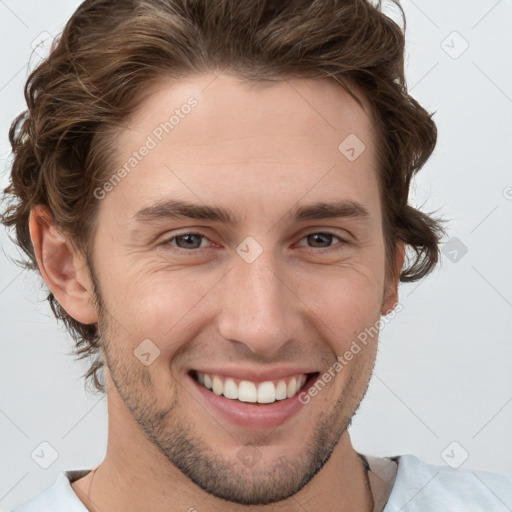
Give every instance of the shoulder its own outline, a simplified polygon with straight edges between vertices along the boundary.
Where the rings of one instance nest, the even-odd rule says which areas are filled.
[[[89,512],[78,498],[74,492],[70,482],[82,477],[90,471],[88,470],[77,470],[75,471],[69,471],[61,472],[54,483],[46,489],[23,503],[11,512]]]
[[[464,512],[490,512],[499,511],[510,512],[512,508],[512,477],[489,472],[464,469],[455,469],[445,465],[436,465],[425,463],[413,455],[408,454],[393,458],[398,464],[395,482],[384,512],[410,512],[442,511],[447,512],[464,510]]]

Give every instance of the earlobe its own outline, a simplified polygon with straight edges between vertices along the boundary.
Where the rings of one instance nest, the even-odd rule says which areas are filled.
[[[398,286],[400,278],[400,274],[402,270],[405,257],[405,245],[403,241],[398,241],[396,245],[394,264],[392,271],[392,275],[388,278],[388,282],[386,286],[383,302],[381,310],[381,315],[388,315],[394,310],[399,301],[398,292]]]
[[[93,301],[92,284],[89,276],[85,259],[72,245],[58,229],[50,212],[46,206],[38,205],[31,212],[29,222],[29,230],[37,262],[41,275],[58,302],[71,317],[84,324],[92,324],[98,320]]]

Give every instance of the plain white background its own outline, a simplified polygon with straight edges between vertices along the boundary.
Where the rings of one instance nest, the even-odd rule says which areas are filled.
[[[382,332],[376,369],[367,395],[350,429],[356,450],[375,455],[415,454],[427,462],[512,474],[512,205],[512,30],[512,0],[481,0],[477,1],[403,0],[407,21],[407,81],[412,95],[430,112],[434,111],[440,137],[434,155],[418,176],[413,191],[413,203],[430,212],[436,210],[450,221],[441,267],[424,281],[399,287],[403,310]],[[84,392],[82,376],[88,365],[68,355],[72,341],[51,315],[39,277],[21,270],[5,257],[17,254],[4,229],[0,229],[1,258],[0,263],[0,434],[0,511],[8,510],[52,484],[61,470],[91,468],[103,460],[107,436],[106,398]],[[33,45],[49,35],[57,35],[80,2],[76,1],[0,0],[1,65],[0,70],[0,186],[7,186],[9,167],[8,127],[12,119],[24,109],[23,89]],[[46,465],[55,460],[46,470],[34,461],[44,451]],[[39,57],[34,53],[31,63],[35,66]]]

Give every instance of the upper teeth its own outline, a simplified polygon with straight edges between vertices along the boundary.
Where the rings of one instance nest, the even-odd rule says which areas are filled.
[[[265,381],[260,383],[256,383],[246,380],[242,380],[238,383],[232,378],[228,378],[210,374],[204,374],[200,372],[196,372],[198,382],[218,395],[222,395],[229,399],[237,399],[243,402],[262,403],[270,403],[292,397],[300,390],[306,381],[307,377],[304,373],[288,378],[276,381]]]

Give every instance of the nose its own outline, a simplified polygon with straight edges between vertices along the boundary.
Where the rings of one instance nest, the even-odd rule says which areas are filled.
[[[254,353],[270,357],[288,342],[297,339],[302,327],[302,320],[300,312],[300,300],[294,293],[293,279],[289,274],[285,275],[282,268],[275,264],[271,257],[267,257],[264,253],[250,264],[236,256],[233,268],[222,281],[221,294],[221,307],[218,318],[218,327],[221,335],[227,340],[236,341],[245,345]]]

